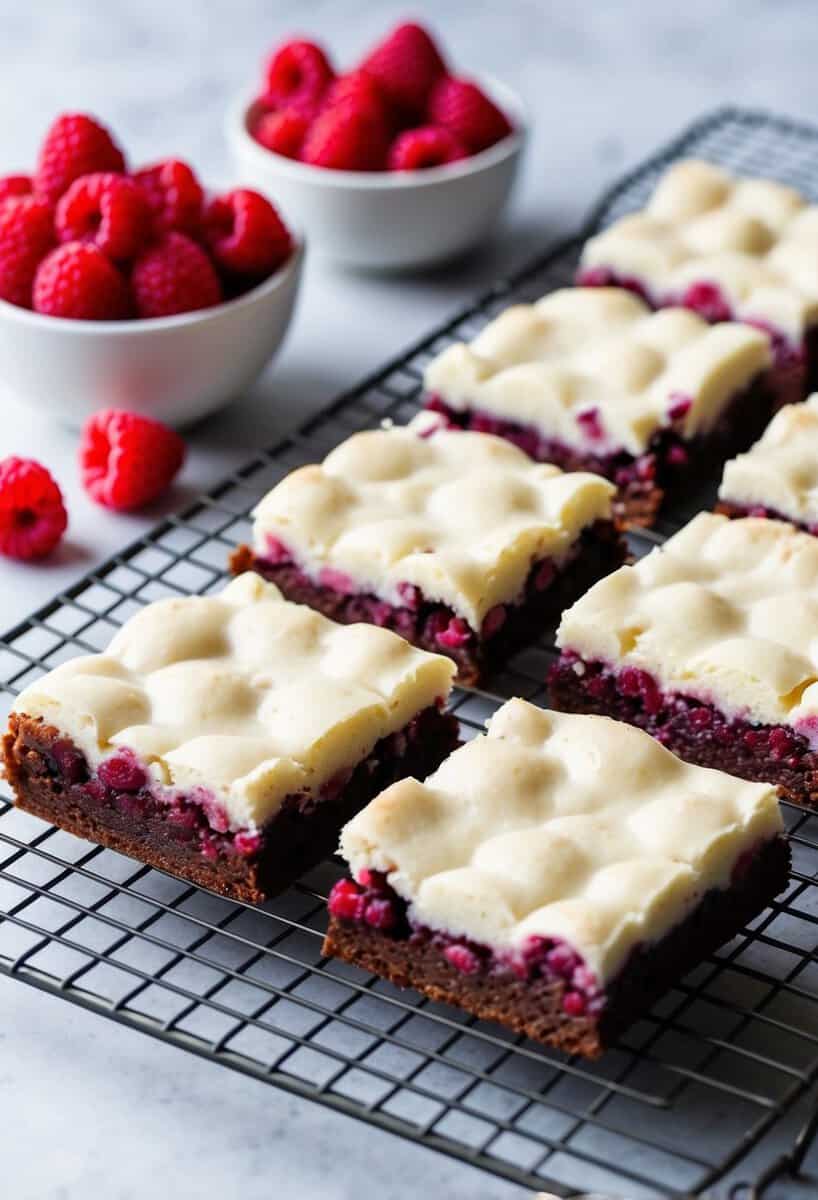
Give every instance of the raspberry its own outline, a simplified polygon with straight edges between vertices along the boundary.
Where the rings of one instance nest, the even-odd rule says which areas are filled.
[[[183,233],[171,232],[165,234],[137,259],[131,274],[131,284],[139,317],[156,318],[206,308],[220,303],[222,296],[221,285],[209,258],[203,249]]]
[[[82,177],[74,182],[61,198],[57,206],[55,224],[58,236],[62,242],[75,241],[93,244],[111,259],[126,260],[135,256],[147,239],[150,229],[150,212],[146,196],[135,181],[125,176],[109,173],[97,173]]]
[[[10,176],[0,177],[0,203],[9,198],[30,195],[32,191],[32,181],[30,177],[26,175],[8,175]]]
[[[256,141],[270,151],[289,158],[297,159],[309,125],[309,119],[294,109],[285,109],[280,111],[263,113],[252,128],[252,135]]]
[[[36,273],[33,289],[33,307],[41,314],[57,317],[90,320],[121,320],[131,315],[131,304],[127,284],[123,276],[104,254],[94,245],[77,242],[68,242],[54,250],[42,261]]]
[[[9,457],[0,462],[0,554],[23,560],[42,558],[56,546],[67,526],[67,516],[60,490],[48,471],[34,460]]]
[[[136,414],[111,409],[95,413],[84,425],[80,443],[80,468],[83,485],[91,497],[101,505],[120,510],[136,509],[155,499],[170,483],[184,461],[185,447],[180,436],[159,422]]]
[[[66,113],[58,117],[49,128],[40,150],[34,181],[34,191],[54,204],[74,181],[84,175],[100,172],[125,172],[124,156],[107,130],[90,116],[76,113]]]
[[[437,633],[436,640],[439,645],[449,648],[458,648],[466,644],[472,637],[472,631],[464,620],[458,617],[452,617],[442,631]]]
[[[364,921],[374,928],[386,930],[394,927],[397,922],[397,916],[391,900],[387,898],[368,899],[364,913]]]
[[[308,118],[315,117],[325,93],[334,76],[333,70],[323,50],[314,43],[302,40],[293,40],[280,47],[272,56],[266,68],[266,91],[265,102],[274,109],[289,108],[299,111]]]
[[[452,943],[443,949],[443,957],[457,970],[464,974],[474,974],[480,970],[481,963],[477,954],[468,947],[460,943]]]
[[[391,145],[388,157],[388,166],[390,170],[418,170],[442,165],[467,157],[468,152],[465,146],[452,134],[447,130],[437,126],[424,126],[414,129],[408,130],[400,134]]]
[[[134,754],[129,749],[121,749],[99,764],[97,773],[99,778],[105,786],[118,791],[135,792],[139,791],[147,782],[147,775]]]
[[[339,919],[359,920],[363,918],[366,907],[366,898],[354,882],[348,879],[341,879],[336,882],[331,891],[328,900],[328,907],[330,914]]]
[[[196,236],[200,230],[202,208],[204,196],[202,188],[192,168],[182,160],[168,159],[136,171],[132,176],[145,193],[153,218],[153,227],[155,234],[173,230]]]
[[[435,43],[427,31],[418,24],[406,23],[398,26],[368,54],[361,67],[371,74],[391,102],[410,113],[420,114],[424,109],[433,86],[446,72],[445,63]]]
[[[321,113],[308,131],[301,154],[302,161],[312,165],[332,169],[360,171],[375,171],[385,169],[387,149],[387,132],[381,120],[368,110],[348,104],[336,104]]]
[[[270,274],[284,262],[291,252],[292,244],[289,232],[271,204],[257,192],[245,189],[236,189],[212,200],[205,212],[205,234],[214,259],[225,270],[239,274],[262,277]]]
[[[32,287],[39,263],[54,245],[53,214],[50,206],[44,201],[30,197],[9,198],[0,208],[0,298],[19,306],[30,308],[32,304]]]
[[[732,311],[720,288],[716,285],[704,282],[690,284],[681,297],[681,304],[697,313],[705,320],[712,323],[732,320]]]
[[[356,111],[364,113],[373,119],[383,123],[384,127],[391,127],[394,123],[394,115],[384,94],[372,76],[364,70],[359,69],[338,77],[332,84],[326,94],[323,107],[325,110],[343,105],[347,105]]]
[[[429,100],[428,115],[432,123],[446,128],[474,153],[484,150],[509,134],[512,128],[504,113],[488,98],[476,84],[463,79],[443,78],[434,88]]]

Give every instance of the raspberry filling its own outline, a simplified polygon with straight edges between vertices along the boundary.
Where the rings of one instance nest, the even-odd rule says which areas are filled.
[[[606,993],[595,974],[572,947],[560,938],[530,937],[520,949],[498,948],[431,928],[413,919],[405,901],[389,886],[384,875],[376,871],[362,870],[355,881],[344,877],[333,886],[328,899],[329,912],[336,919],[361,923],[416,946],[431,945],[453,969],[464,975],[488,974],[499,979],[509,975],[528,981],[542,978],[562,987],[562,1009],[571,1017],[597,1016],[606,1004]]]
[[[728,501],[720,501],[717,507],[717,511],[732,518],[759,517],[786,522],[814,536],[818,536],[818,522],[802,522],[771,507],[761,504],[746,505],[738,504]]]

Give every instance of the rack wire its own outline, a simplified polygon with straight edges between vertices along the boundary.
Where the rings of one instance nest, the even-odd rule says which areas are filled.
[[[795,860],[788,892],[737,938],[685,978],[597,1064],[569,1058],[321,956],[326,894],[342,868],[329,860],[280,897],[259,907],[228,901],[46,825],[0,799],[0,972],[147,1034],[520,1183],[564,1195],[591,1189],[631,1199],[721,1194],[736,1166],[818,1082],[818,817],[785,805]],[[759,113],[727,110],[708,116],[616,185],[595,209],[581,236],[551,251],[489,293],[180,513],[172,516],[12,629],[0,643],[0,682],[8,708],[16,692],[69,656],[102,650],[117,628],[142,605],[167,595],[218,590],[224,583],[227,554],[250,533],[249,511],[264,492],[297,465],[316,460],[348,435],[388,418],[402,423],[417,411],[424,364],[451,340],[469,337],[509,301],[530,299],[571,281],[584,236],[643,202],[661,170],[682,154],[696,154],[741,172],[756,172],[791,183],[818,200],[818,130]],[[452,704],[468,737],[511,694],[547,704],[543,681],[553,652],[551,635],[518,654],[487,691],[457,691]],[[763,1162],[752,1195],[785,1170],[800,1166],[815,1130],[814,1117],[787,1153]],[[678,510],[657,532],[633,537],[637,554],[676,529],[688,514]],[[710,506],[712,479],[687,507]]]

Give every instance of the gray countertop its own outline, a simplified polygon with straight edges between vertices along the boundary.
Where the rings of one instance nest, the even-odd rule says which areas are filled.
[[[410,11],[435,23],[456,62],[506,79],[522,92],[535,122],[528,160],[507,226],[465,266],[391,279],[344,273],[310,260],[295,326],[280,360],[251,396],[194,431],[188,467],[166,505],[174,507],[425,331],[478,290],[578,223],[603,185],[698,114],[724,102],[763,106],[818,121],[818,23],[812,1],[690,0],[684,6],[644,0],[554,2],[455,0],[445,5],[415,0]],[[0,1193],[16,1200],[131,1200],[143,1196],[352,1199],[364,1194],[394,1200],[425,1195],[511,1200],[520,1190],[417,1147],[215,1067],[12,982],[0,978]],[[190,159],[210,181],[230,178],[221,125],[225,106],[272,44],[295,30],[318,34],[346,62],[407,11],[405,2],[360,0],[219,0],[161,3],[157,0],[43,0],[27,5],[0,0],[0,158],[4,172],[31,164],[38,138],[55,112],[71,107],[92,110],[112,125],[136,161],[174,154]],[[145,517],[114,517],[91,505],[77,486],[74,437],[4,397],[0,453],[35,454],[52,468],[68,496],[71,532],[56,560],[45,567],[0,563],[0,629],[8,627],[148,526],[161,509]],[[772,1197],[815,1192],[781,1184]]]

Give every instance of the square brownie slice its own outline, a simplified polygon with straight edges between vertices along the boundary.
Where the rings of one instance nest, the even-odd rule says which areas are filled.
[[[789,854],[774,788],[685,764],[644,733],[603,718],[560,714],[512,699],[490,719],[488,731],[454,752],[425,783],[407,779],[389,788],[343,829],[340,848],[352,874],[335,885],[329,897],[330,920],[324,950],[384,977],[570,1053],[597,1057],[685,972],[739,932],[787,886]]]
[[[286,477],[259,503],[254,514],[253,546],[241,546],[230,561],[235,572],[251,568],[277,584],[285,595],[343,622],[367,621],[394,630],[419,647],[451,656],[461,682],[474,684],[518,646],[537,637],[586,587],[623,561],[626,550],[611,521],[611,484],[589,473],[564,474],[556,467],[533,463],[521,450],[495,437],[444,432],[422,415],[412,426],[361,432],[334,449],[321,465],[305,466]]]
[[[734,519],[703,512],[660,548],[600,582],[564,614],[556,639],[562,654],[548,676],[553,707],[567,711],[605,714],[641,726],[687,761],[721,769],[740,777],[775,784],[788,799],[813,808],[818,807],[818,540],[784,522],[752,517]]]
[[[731,517],[753,515],[785,520],[814,535],[818,535],[818,392],[801,404],[785,406],[775,417],[762,437],[748,452],[729,461],[725,466],[717,510]]]
[[[735,177],[712,163],[685,159],[670,167],[659,181],[645,209],[623,217],[589,240],[583,250],[577,282],[584,286],[621,286],[632,290],[655,308],[683,304],[711,322],[742,321],[767,331],[773,344],[781,402],[797,402],[818,385],[818,275],[814,266],[818,239],[818,208],[795,189],[767,179]]]
[[[391,632],[370,626],[341,627],[309,609],[285,601],[275,587],[249,572],[215,596],[174,598],[153,603],[130,619],[115,636],[106,652],[66,662],[27,688],[16,700],[3,746],[5,772],[20,807],[73,833],[230,896],[255,903],[276,892],[335,849],[340,826],[394,779],[431,772],[458,741],[457,720],[442,710],[454,673],[449,659],[417,650]]]
[[[432,361],[425,374],[427,407],[452,427],[495,433],[519,445],[535,460],[553,462],[567,470],[589,470],[611,479],[617,487],[615,512],[623,525],[651,526],[665,500],[732,454],[749,446],[763,430],[779,403],[774,391],[769,342],[763,333],[733,322],[713,327],[683,307],[653,314],[641,300],[623,289],[576,288],[557,291],[530,305],[516,305],[504,311],[471,342],[450,346]]]

